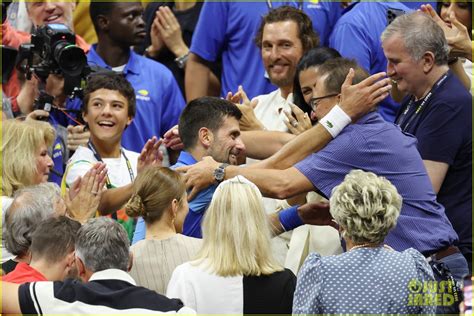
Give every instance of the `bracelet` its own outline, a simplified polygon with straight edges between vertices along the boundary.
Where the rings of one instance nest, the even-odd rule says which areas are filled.
[[[290,208],[286,209],[282,211],[278,214],[281,225],[285,231],[293,230],[294,229],[300,226],[304,225],[304,223],[300,217],[297,211],[299,204],[298,206],[294,206]]]
[[[320,123],[332,136],[334,138],[348,125],[351,123],[351,118],[340,108],[337,103],[320,121]]]

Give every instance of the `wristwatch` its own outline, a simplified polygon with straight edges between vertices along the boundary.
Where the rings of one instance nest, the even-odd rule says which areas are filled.
[[[219,166],[219,167],[215,169],[213,175],[214,175],[214,179],[219,183],[220,183],[224,180],[225,174],[225,168],[230,165],[226,163],[224,163]]]
[[[189,52],[181,56],[176,58],[175,61],[178,66],[180,69],[184,69],[189,56]]]

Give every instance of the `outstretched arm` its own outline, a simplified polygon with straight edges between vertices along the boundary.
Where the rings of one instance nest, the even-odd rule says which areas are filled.
[[[248,168],[239,168],[231,166],[226,167],[225,178],[228,179],[239,174],[246,176],[260,188],[263,193],[273,197],[284,198],[299,193],[309,191],[299,191],[287,186],[289,177],[281,177],[284,173],[272,170],[272,173],[261,173],[266,170],[257,170],[255,169],[287,169],[310,154],[318,151],[332,140],[332,135],[319,123],[310,129],[294,138],[273,156]],[[389,78],[382,79],[387,74],[381,73],[373,75],[356,85],[351,84],[355,72],[351,69],[341,89],[341,99],[340,106],[344,111],[354,121],[366,113],[387,96],[391,88]],[[176,171],[186,172],[185,179],[188,188],[192,187],[190,198],[204,188],[214,183],[213,172],[218,166],[207,158],[207,162],[204,160],[192,166],[177,168]],[[276,179],[270,179],[272,175]]]
[[[387,97],[391,88],[390,79],[384,77],[387,75],[383,72],[375,74],[364,80],[358,84],[352,86],[352,81],[354,74],[352,69],[347,76],[345,81],[341,89],[341,100],[339,106],[346,114],[350,116],[353,122],[357,121],[361,117],[381,101]],[[310,129],[299,135],[288,143],[280,150],[276,154],[265,160],[255,164],[255,168],[262,168],[285,169],[290,167],[310,154],[319,151],[328,143],[332,140],[332,137],[326,129],[318,123]]]

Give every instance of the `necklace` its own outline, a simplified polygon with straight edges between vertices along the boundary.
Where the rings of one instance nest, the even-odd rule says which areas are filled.
[[[380,244],[366,243],[365,244],[361,244],[353,246],[349,251],[350,251],[361,248],[375,248],[382,247],[389,250],[393,250],[394,249],[387,245],[385,245],[381,246]]]

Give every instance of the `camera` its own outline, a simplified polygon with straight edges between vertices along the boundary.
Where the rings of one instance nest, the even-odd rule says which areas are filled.
[[[33,73],[40,79],[40,95],[35,101],[34,105],[35,109],[51,110],[53,97],[48,95],[44,90],[48,76],[51,74],[61,75],[64,79],[64,94],[73,98],[76,97],[82,98],[82,90],[83,82],[90,72],[85,53],[80,47],[76,46],[76,36],[68,27],[62,24],[48,24],[37,28],[31,36],[31,43],[23,44],[20,46],[19,53],[18,64],[21,71],[25,73],[28,80],[30,79]]]
[[[87,66],[87,59],[83,50],[79,47],[75,45],[76,41],[75,34],[70,31],[68,27],[62,24],[49,24],[40,27],[31,35],[31,43],[21,45],[19,51],[20,61],[27,59],[26,71],[33,71],[38,77],[46,79],[49,74],[60,74],[70,77],[77,77],[82,75]]]

